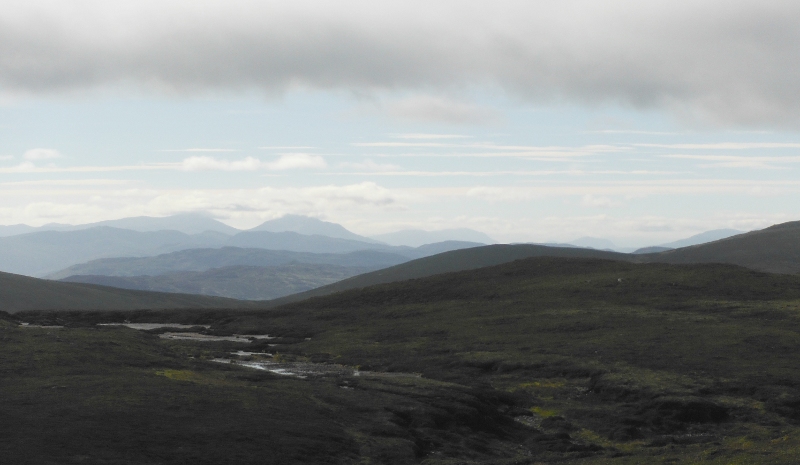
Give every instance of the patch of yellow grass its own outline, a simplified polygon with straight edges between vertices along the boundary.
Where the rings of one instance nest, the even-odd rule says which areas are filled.
[[[540,389],[552,389],[564,387],[566,385],[566,381],[562,379],[546,379],[542,380],[526,383],[519,384],[517,387],[521,389],[539,388]]]
[[[545,409],[541,407],[536,406],[530,408],[530,411],[539,416],[543,418],[546,418],[554,416],[558,414],[559,413],[555,410],[549,409]]]

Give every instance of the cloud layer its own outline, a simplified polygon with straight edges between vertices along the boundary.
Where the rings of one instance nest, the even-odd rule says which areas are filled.
[[[8,0],[0,12],[0,88],[7,94],[45,93],[121,86],[180,93],[257,89],[277,93],[296,86],[369,92],[406,89],[426,94],[478,86],[502,89],[514,98],[530,102],[570,101],[586,104],[613,102],[645,108],[665,108],[679,115],[738,125],[796,126],[800,121],[800,3],[788,1],[604,1],[577,0],[547,1],[505,1],[375,2],[167,0],[72,1]],[[432,100],[394,109],[401,114],[419,112],[452,119],[449,108]]]
[[[275,171],[279,171],[295,169],[314,169],[325,168],[327,165],[324,159],[319,156],[300,153],[293,154],[284,154],[276,160],[272,162],[265,162],[253,157],[247,157],[241,160],[235,160],[233,161],[206,156],[194,156],[184,159],[180,166],[181,169],[187,171],[205,171],[209,170],[228,171],[253,171],[261,169],[266,169]]]

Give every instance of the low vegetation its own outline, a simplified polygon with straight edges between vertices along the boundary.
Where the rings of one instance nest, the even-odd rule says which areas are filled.
[[[12,313],[28,310],[113,310],[203,308],[233,308],[252,307],[251,303],[227,298],[195,295],[152,292],[122,289],[88,284],[51,281],[13,274],[0,272],[0,311]]]
[[[496,266],[348,291],[261,311],[200,310],[99,312],[22,312],[1,321],[0,406],[3,412],[1,455],[41,463],[411,463],[438,464],[473,463],[516,464],[557,463],[798,463],[800,446],[800,277],[757,272],[730,265],[637,264],[597,259],[536,257]],[[361,376],[340,375],[300,379],[213,361],[245,346],[251,352],[272,354],[272,359],[343,365],[359,369]],[[270,334],[277,339],[255,339],[249,344],[164,340],[157,333],[94,324],[127,321],[210,325],[210,334]],[[13,320],[66,328],[19,328]]]

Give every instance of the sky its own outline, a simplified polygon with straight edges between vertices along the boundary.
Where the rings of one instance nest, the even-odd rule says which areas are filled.
[[[621,247],[651,246],[719,227],[750,230],[800,218],[800,3],[785,1],[381,1],[72,1],[4,0],[0,15],[0,224],[84,223],[133,216],[200,212],[242,229],[285,214],[301,214],[339,223],[358,234],[371,235],[403,229],[473,228],[504,242],[565,242],[582,236],[605,237]]]

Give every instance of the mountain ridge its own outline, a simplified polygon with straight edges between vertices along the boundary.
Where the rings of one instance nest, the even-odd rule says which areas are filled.
[[[273,220],[269,220],[247,231],[256,232],[262,231],[278,233],[283,232],[293,232],[306,235],[317,235],[330,237],[340,239],[354,240],[363,242],[384,244],[386,243],[367,237],[356,234],[348,230],[341,225],[336,223],[328,222],[315,218],[301,215],[293,215],[289,214]]]
[[[492,244],[498,242],[482,232],[466,228],[455,228],[429,231],[416,229],[403,230],[371,236],[371,238],[396,246],[403,246],[418,247],[422,245],[439,242],[452,241],[473,242],[477,243]]]

